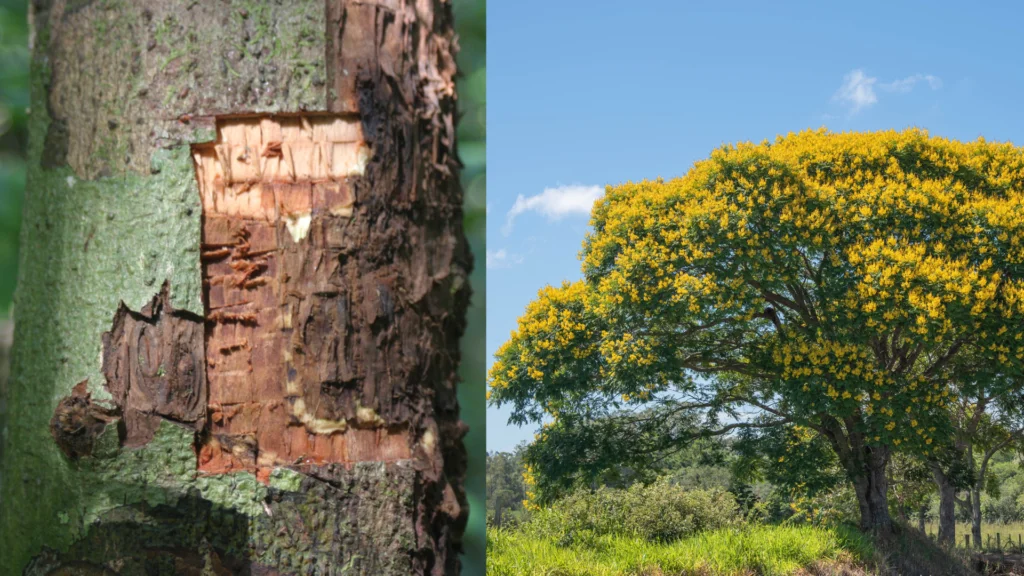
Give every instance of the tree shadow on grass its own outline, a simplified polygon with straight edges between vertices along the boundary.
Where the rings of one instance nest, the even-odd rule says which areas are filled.
[[[939,574],[951,576],[975,576],[979,573],[972,567],[970,559],[962,550],[948,550],[940,546],[925,534],[912,527],[898,522],[895,526],[897,532],[892,538],[879,544],[879,551],[885,556],[885,563],[891,574]]]

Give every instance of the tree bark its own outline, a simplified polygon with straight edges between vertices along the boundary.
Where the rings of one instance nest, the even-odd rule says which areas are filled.
[[[494,526],[498,528],[502,528],[503,510],[504,506],[504,502],[499,498],[496,503],[495,509],[494,522]]]
[[[892,521],[889,513],[887,496],[888,486],[886,473],[887,457],[878,450],[867,449],[862,461],[862,468],[854,479],[854,485],[861,515],[860,530],[883,537],[892,533]]]
[[[973,447],[969,452],[972,468],[976,475],[969,491],[969,502],[971,510],[972,524],[972,535],[977,543],[980,543],[982,518],[981,501],[981,495],[984,490],[988,466],[991,459],[998,451],[1009,445],[1012,440],[1019,435],[1020,431],[1015,431],[1003,441],[985,450],[982,455],[980,467],[975,471],[974,466]]]
[[[982,527],[981,501],[981,487],[976,485],[970,489],[969,494],[971,509],[972,525],[971,530],[973,539],[976,547],[980,547]]]
[[[200,2],[192,0],[32,0],[33,73],[29,163],[8,412],[0,495],[0,573],[245,574],[456,574],[467,512],[464,483],[466,460],[455,390],[472,261],[464,238],[455,140],[454,39],[449,2],[442,0],[295,0]]]
[[[888,487],[887,468],[889,460],[889,453],[886,447],[868,445],[861,433],[855,432],[856,424],[850,420],[842,424],[836,419],[829,417],[823,417],[821,430],[832,446],[849,479],[853,484],[860,514],[860,530],[872,534],[877,538],[884,539],[893,534],[893,526],[888,507]]]
[[[940,544],[947,546],[954,546],[956,541],[955,505],[956,501],[955,494],[956,490],[946,475],[937,464],[930,465],[939,494],[939,522],[938,539]]]

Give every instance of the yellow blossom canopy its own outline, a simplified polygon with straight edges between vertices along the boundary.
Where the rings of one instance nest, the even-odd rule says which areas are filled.
[[[1024,152],[1011,144],[948,141],[917,130],[835,134],[822,130],[792,134],[769,142],[721,147],[679,179],[650,180],[611,187],[595,205],[582,254],[584,280],[542,290],[497,356],[490,374],[491,402],[513,404],[513,420],[523,422],[570,411],[591,416],[666,397],[698,399],[693,406],[745,404],[781,418],[881,445],[913,445],[923,452],[948,429],[947,404],[964,382],[979,381],[1014,387],[1024,368],[1024,229]]]

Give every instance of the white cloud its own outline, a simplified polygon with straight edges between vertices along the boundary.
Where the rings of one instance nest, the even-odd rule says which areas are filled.
[[[508,268],[515,264],[521,264],[524,260],[523,256],[516,254],[510,254],[504,249],[500,249],[496,251],[487,250],[486,255],[486,265],[487,269],[493,269]]]
[[[942,84],[941,80],[933,75],[916,74],[906,78],[887,83],[881,84],[878,86],[884,90],[903,93],[910,92],[918,82],[927,82],[930,88],[934,90],[941,88]]]
[[[851,113],[855,113],[861,109],[873,105],[878,101],[873,86],[876,82],[877,78],[871,77],[867,77],[862,70],[856,69],[847,74],[844,78],[843,84],[833,98],[848,103],[851,107]]]
[[[511,232],[514,220],[520,215],[529,211],[539,212],[544,215],[550,220],[559,220],[569,215],[588,215],[595,201],[605,193],[603,187],[599,186],[570,185],[553,188],[545,188],[541,194],[528,197],[518,196],[515,203],[507,214],[506,223],[502,231],[506,236]]]
[[[905,78],[883,83],[879,83],[877,78],[868,76],[860,69],[855,69],[844,76],[843,84],[832,98],[849,105],[851,115],[878,102],[878,97],[874,87],[886,92],[909,93],[918,83],[925,82],[933,91],[942,87],[942,81],[936,76],[917,73]]]

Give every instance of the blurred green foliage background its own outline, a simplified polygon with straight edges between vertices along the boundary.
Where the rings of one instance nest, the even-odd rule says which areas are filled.
[[[455,22],[461,49],[458,59],[461,75],[458,86],[461,112],[459,127],[459,154],[465,166],[462,176],[465,193],[465,220],[466,232],[476,260],[471,279],[473,294],[466,333],[462,340],[462,382],[459,393],[462,416],[470,430],[465,440],[469,458],[467,482],[471,513],[465,539],[465,559],[463,575],[485,575],[485,462],[486,448],[485,425],[485,355],[485,295],[486,169],[485,139],[486,133],[486,11],[485,0],[454,0]]]
[[[462,341],[462,385],[459,393],[463,417],[471,429],[465,441],[469,457],[468,486],[471,514],[464,542],[466,551],[463,575],[483,575],[485,542],[484,468],[485,446],[485,353],[484,346],[485,308],[485,252],[486,184],[485,123],[486,96],[485,35],[486,10],[484,0],[453,0],[460,50],[458,58],[461,76],[458,83],[461,117],[459,128],[459,154],[465,166],[462,176],[465,192],[465,226],[477,263],[470,280],[474,291],[467,332]],[[0,0],[0,325],[9,318],[17,273],[18,244],[25,180],[26,121],[29,105],[29,62],[26,0]],[[0,425],[3,418],[3,401],[0,397]],[[0,382],[0,395],[5,389]]]
[[[27,110],[29,105],[27,3],[23,0],[0,0],[0,320],[8,317],[16,279],[18,239],[21,216],[21,207],[25,181],[24,151],[27,139]]]

